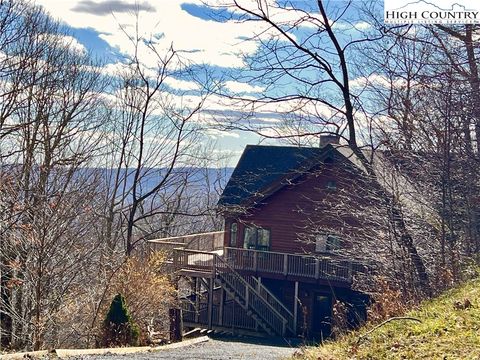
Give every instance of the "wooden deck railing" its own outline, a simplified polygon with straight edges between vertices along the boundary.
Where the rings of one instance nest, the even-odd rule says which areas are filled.
[[[224,257],[233,268],[240,271],[250,271],[254,273],[274,274],[288,276],[294,276],[315,279],[319,279],[332,280],[346,282],[351,282],[355,272],[366,272],[366,267],[347,260],[340,260],[328,258],[321,258],[309,255],[292,254],[226,247]]]
[[[241,329],[253,331],[257,330],[256,324],[254,320],[248,316],[246,314],[245,310],[235,303],[235,302],[231,300],[223,305],[223,312],[218,304],[214,304],[212,308],[212,326],[221,326],[227,328]],[[195,308],[195,304],[187,302],[182,302],[181,305],[183,312],[183,321],[191,324],[208,325],[208,307],[206,303],[202,303],[199,305],[198,312]]]
[[[259,280],[253,276],[248,275],[243,277],[257,292],[264,300],[268,303],[280,314],[287,320],[287,328],[293,333],[295,333],[295,323],[294,316],[290,310],[266,287]]]
[[[238,300],[241,305],[247,310],[253,310],[265,323],[270,329],[279,335],[284,335],[291,322],[279,312],[279,305],[272,305],[275,299],[272,294],[272,298],[264,297],[264,293],[257,291],[258,287],[250,283],[243,277],[223,258],[216,253],[182,249],[174,249],[174,265],[176,269],[187,270],[192,270],[204,273],[211,273],[212,277],[228,290],[233,292],[232,296]]]
[[[289,321],[266,299],[253,287],[240,275],[231,267],[229,263],[222,258],[218,256],[215,260],[216,270],[218,277],[230,287],[235,290],[235,295],[239,296],[245,302],[246,309],[250,308],[256,312],[258,316],[262,318],[273,331],[280,335],[285,335]]]
[[[215,274],[216,270],[214,264],[215,259],[218,255],[212,252],[204,252],[195,250],[183,249],[174,249],[173,262],[175,269],[190,270],[198,271]]]
[[[239,248],[225,247],[223,259],[227,262],[229,266],[238,271],[246,271],[258,274],[269,274],[309,278],[314,279],[334,280],[344,282],[351,282],[355,273],[364,273],[368,271],[366,266],[351,261],[328,258],[320,258],[316,256],[263,251]],[[214,271],[212,267],[215,258],[215,254],[210,252],[203,252],[184,249],[177,249],[175,254],[176,268],[180,267],[187,270],[192,270],[208,272]],[[250,285],[255,288],[255,283]]]
[[[151,240],[148,241],[152,250],[156,251],[161,250],[166,251],[170,251],[176,248],[181,248],[204,251],[212,251],[222,249],[223,247],[224,231],[214,231],[216,232],[199,233],[195,234],[171,237]]]

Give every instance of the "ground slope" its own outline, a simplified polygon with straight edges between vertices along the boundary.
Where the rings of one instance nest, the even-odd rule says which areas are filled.
[[[307,348],[301,356],[306,359],[330,360],[345,359],[474,359],[480,359],[480,279],[475,279],[445,293],[441,296],[422,304],[418,310],[414,310],[405,315],[422,321],[402,320],[392,321],[378,328],[366,336],[361,337],[376,326],[371,324],[334,342],[330,342],[319,348]],[[360,343],[357,341],[362,337]]]

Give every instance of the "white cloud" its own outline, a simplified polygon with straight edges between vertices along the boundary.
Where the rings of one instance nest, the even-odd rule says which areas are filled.
[[[70,51],[82,54],[86,53],[86,47],[75,38],[71,36],[66,35],[50,34],[46,34],[41,35],[40,40],[46,42],[52,42],[57,44],[67,49],[67,47]]]
[[[170,87],[177,90],[186,90],[184,91],[192,90],[196,90],[200,89],[200,85],[198,83],[191,81],[189,81],[178,79],[171,77],[167,77],[164,82]]]
[[[354,27],[358,30],[366,30],[371,28],[372,26],[371,24],[364,21],[362,21],[354,24]]]
[[[240,138],[240,135],[234,132],[229,132],[221,130],[215,129],[207,129],[205,132],[208,136],[214,139],[222,138],[227,137],[236,138]]]
[[[339,21],[335,22],[332,22],[332,28],[340,30],[350,31],[351,30],[364,31],[369,29],[373,26],[371,24],[364,21],[354,22],[353,23],[348,21]]]
[[[394,87],[395,88],[402,88],[407,86],[407,80],[400,78],[393,79],[389,79],[384,75],[374,73],[366,77],[359,77],[351,81],[350,84],[353,88],[365,88],[369,86],[374,86],[386,88]],[[415,81],[411,81],[409,86],[415,86],[420,85]]]
[[[390,87],[390,81],[383,75],[376,74],[372,74],[366,77],[362,76],[355,79],[354,79],[350,82],[350,86],[353,87],[358,88],[362,88],[366,87],[370,85],[377,86],[381,86],[386,88]]]
[[[128,67],[124,64],[118,62],[116,63],[111,63],[107,64],[100,69],[100,70],[103,75],[112,76],[117,76],[127,71]]]
[[[86,47],[75,38],[71,36],[63,36],[60,38],[57,37],[59,41],[60,41],[66,46],[67,46],[74,51],[75,51],[82,54],[87,52],[86,51]]]
[[[237,93],[259,93],[264,91],[264,87],[251,85],[247,83],[234,81],[226,81],[224,84],[226,89],[232,92]]]
[[[167,50],[173,42],[174,49],[190,52],[186,56],[194,62],[229,67],[243,67],[243,61],[240,52],[251,54],[256,51],[258,44],[254,41],[244,40],[256,33],[266,38],[270,33],[265,28],[257,23],[232,21],[220,22],[202,19],[191,15],[182,9],[181,5],[185,0],[171,0],[159,2],[150,2],[152,11],[141,11],[138,15],[138,26],[141,37],[152,40],[160,54]],[[101,38],[114,48],[125,54],[133,54],[133,47],[131,42],[121,29],[133,36],[137,19],[131,12],[110,13],[101,15],[90,12],[80,12],[75,10],[82,1],[37,0],[37,4],[41,5],[55,17],[75,28],[91,28],[98,32]],[[156,66],[155,57],[152,57],[145,44],[141,44],[138,50],[140,56],[148,66]],[[201,6],[202,2],[198,0],[189,0],[188,3]],[[131,1],[122,1],[123,5],[136,2]]]
[[[140,5],[138,16],[138,28],[141,36],[152,40],[157,50],[162,54],[172,43],[175,49],[187,51],[185,56],[193,62],[226,67],[236,68],[244,66],[242,54],[252,55],[258,48],[258,40],[269,38],[278,34],[276,30],[270,28],[264,23],[256,21],[241,21],[229,20],[221,22],[192,16],[180,6],[185,3],[204,6],[204,2],[200,0],[190,0],[146,1],[141,2],[130,0],[103,1],[79,0],[64,1],[54,0],[36,0],[37,4],[41,5],[55,17],[75,28],[89,28],[94,30],[112,47],[124,54],[133,54],[133,45],[123,30],[134,36],[137,19],[131,10]],[[295,27],[305,27],[316,28],[322,24],[318,13],[309,13],[290,8],[279,7],[274,0],[266,0],[261,2],[268,5],[269,17],[281,24],[289,24]],[[148,66],[156,66],[155,57],[152,57],[145,44],[141,44],[137,50],[140,56]],[[242,0],[242,4],[251,9],[258,9],[258,1]],[[213,6],[231,5],[231,0],[211,0]]]

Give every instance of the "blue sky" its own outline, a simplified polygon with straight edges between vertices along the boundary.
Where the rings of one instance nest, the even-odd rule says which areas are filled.
[[[122,60],[123,55],[132,54],[132,47],[125,33],[134,33],[137,20],[134,14],[135,9],[139,10],[138,27],[141,34],[147,38],[153,37],[159,50],[173,44],[176,49],[184,51],[187,58],[196,66],[206,67],[222,80],[224,90],[233,94],[255,97],[264,92],[265,88],[261,83],[253,81],[246,76],[244,70],[243,55],[254,56],[259,48],[258,41],[249,40],[256,34],[260,39],[266,39],[273,34],[261,24],[250,21],[242,22],[236,21],[239,17],[224,9],[219,9],[215,6],[227,0],[212,0],[210,7],[198,0],[158,0],[154,1],[116,0],[36,0],[36,3],[44,7],[51,15],[64,23],[73,37],[70,41],[81,51],[88,51],[105,62],[105,69],[108,74],[115,72]],[[217,142],[216,151],[234,153],[229,165],[234,164],[245,145],[265,141],[253,133],[238,131],[221,131],[212,129],[208,133],[211,138]],[[205,123],[227,117],[234,117],[247,109],[240,107],[235,108],[225,100],[213,95],[206,103],[202,119]],[[268,125],[266,130],[272,136],[280,128],[278,112],[281,112],[278,105],[263,106],[256,120]],[[194,103],[197,86],[184,78],[170,78],[168,85],[186,92]],[[362,30],[367,29],[369,25],[359,20],[353,7],[347,16],[352,20],[349,24],[339,24],[340,29],[350,28],[347,36],[355,36],[355,26]],[[262,0],[273,4],[273,15],[280,23],[294,21],[299,14],[295,12],[283,12],[276,7],[274,0]],[[294,1],[295,6],[315,15],[315,8],[309,9],[311,1]],[[140,56],[148,66],[155,66],[149,53],[141,49]],[[256,0],[240,0],[250,6],[255,6]],[[328,115],[328,109],[315,109],[315,112]],[[344,1],[336,0],[333,4],[340,6]],[[302,36],[302,30],[296,30],[295,36]],[[285,83],[285,89],[289,88],[291,84]]]

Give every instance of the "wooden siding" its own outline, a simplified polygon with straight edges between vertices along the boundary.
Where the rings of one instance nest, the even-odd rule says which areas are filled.
[[[347,194],[355,208],[356,194],[360,193],[362,189],[358,184],[358,170],[353,168],[344,161],[336,160],[331,164],[325,165],[309,174],[301,176],[295,183],[282,188],[245,214],[235,218],[226,216],[225,223],[225,246],[230,246],[230,224],[234,221],[238,221],[237,242],[237,247],[243,247],[243,237],[245,226],[251,224],[271,230],[270,251],[293,253],[311,253],[315,251],[315,244],[311,241],[301,240],[299,234],[310,232],[312,222],[321,227],[338,228],[344,228],[343,224],[348,223],[348,231],[359,227],[359,222],[349,214],[337,214],[336,218],[325,216],[331,210],[327,204],[334,204],[339,194]],[[328,189],[329,181],[336,181],[336,190]]]

